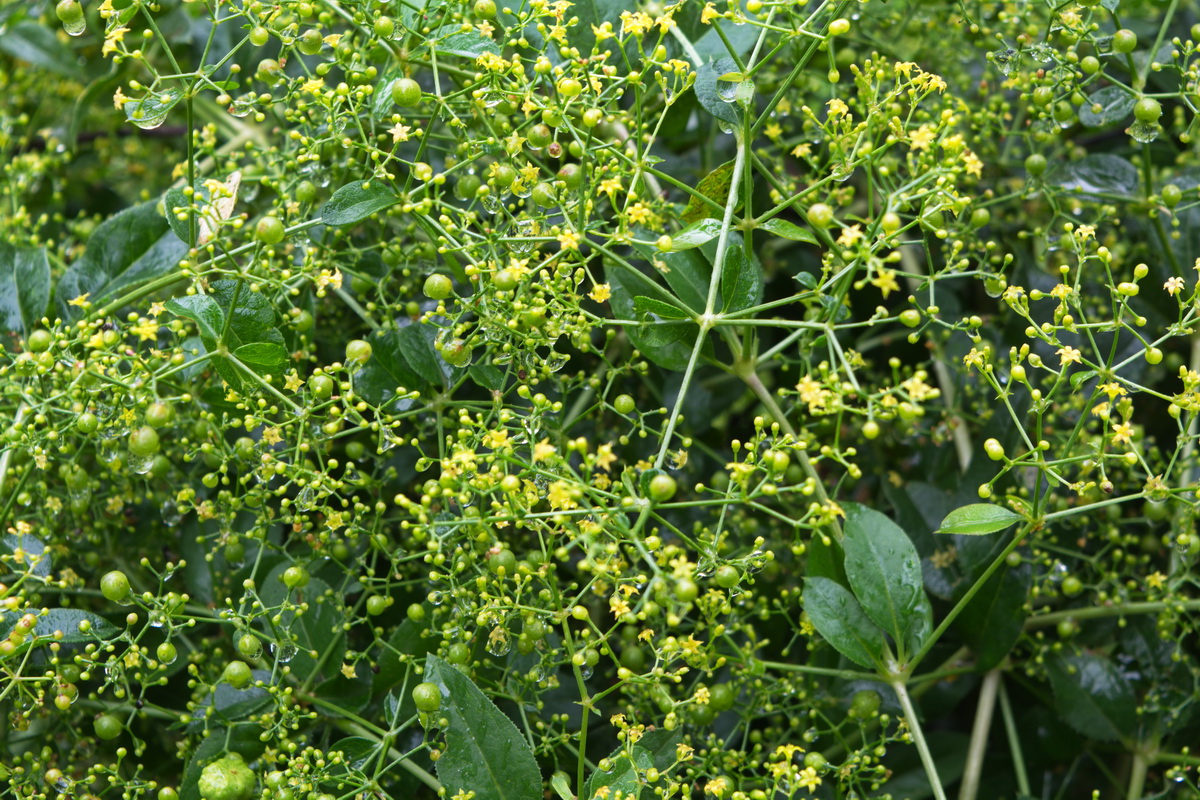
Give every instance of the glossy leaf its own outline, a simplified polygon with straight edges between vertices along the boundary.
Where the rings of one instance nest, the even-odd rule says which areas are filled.
[[[976,654],[977,666],[980,671],[990,670],[1002,662],[1022,635],[1026,618],[1025,607],[1032,584],[1032,568],[1026,561],[1015,568],[1002,567],[990,577],[960,613],[955,622],[956,629]],[[958,596],[962,595],[969,584],[959,583]]]
[[[846,554],[845,567],[850,585],[868,617],[891,635],[905,654],[910,655],[918,651],[932,629],[932,610],[924,589],[919,556],[914,545],[905,532],[883,514],[857,504],[845,504],[846,519],[842,544]]]
[[[820,577],[807,577],[804,582],[803,607],[817,632],[840,653],[861,666],[872,669],[878,668],[885,663],[888,657],[888,646],[883,633],[867,616],[862,607],[851,592],[831,579]]]
[[[355,390],[373,405],[382,406],[388,404],[402,387],[405,391],[421,390],[433,383],[441,383],[443,375],[437,364],[439,358],[420,330],[421,325],[410,325],[400,329],[378,332],[369,338],[372,348],[372,356],[354,376]]]
[[[703,251],[698,249],[672,253],[663,254],[657,259],[667,266],[663,276],[676,297],[687,307],[701,314],[706,308],[711,272],[711,265]]]
[[[819,244],[817,238],[809,231],[791,222],[775,217],[760,225],[758,230],[764,230],[786,239],[814,244]]]
[[[477,58],[484,52],[499,54],[500,50],[495,41],[477,32],[475,31],[454,33],[437,41],[436,50],[439,55],[452,55],[473,59]]]
[[[50,637],[61,631],[62,637],[56,640],[64,643],[93,642],[99,637],[112,637],[118,633],[116,626],[96,614],[72,608],[52,608],[38,617],[31,634],[38,637]],[[16,612],[5,612],[0,617],[0,639],[6,638],[23,614]],[[79,630],[80,622],[87,622],[90,626],[89,632],[85,633]]]
[[[646,334],[644,326],[636,325],[629,325],[624,328],[630,340],[650,361],[669,370],[682,371],[688,363],[694,342],[682,341],[678,339],[663,343]],[[610,285],[612,292],[610,303],[615,314],[620,318],[628,320],[636,319],[638,315],[634,306],[634,298],[631,292],[636,289],[639,293],[645,289],[642,283],[624,269],[608,265],[605,269],[606,280]]]
[[[176,89],[172,89],[158,94],[151,93],[141,98],[126,101],[121,108],[126,115],[127,121],[143,129],[152,129],[161,126],[172,109],[179,103],[183,96],[182,92]]]
[[[1082,125],[1091,128],[1097,128],[1121,122],[1130,115],[1138,98],[1122,87],[1110,86],[1093,93],[1079,109],[1079,118]],[[1094,104],[1101,107],[1099,111],[1093,111]]]
[[[1118,741],[1133,734],[1137,720],[1135,696],[1127,680],[1109,659],[1096,655],[1081,654],[1048,660],[1046,666],[1059,714],[1072,728],[1092,739],[1102,741]]]
[[[263,632],[269,641],[276,636],[275,629],[290,634],[298,650],[289,664],[292,673],[304,679],[333,677],[341,666],[340,655],[343,649],[344,635],[341,625],[345,612],[339,609],[339,595],[319,578],[311,578],[306,586],[288,591],[280,579],[282,572],[292,564],[285,560],[276,565],[263,580],[261,594],[264,603],[279,605],[288,595],[294,603],[308,602],[309,609],[299,616],[292,610],[283,611],[278,625],[265,628]]]
[[[283,370],[289,360],[288,351],[280,344],[269,342],[253,342],[238,347],[233,353],[234,357],[260,374],[277,373]]]
[[[721,221],[713,218],[704,218],[689,225],[672,237],[672,251],[680,251],[697,247],[719,236],[723,226]]]
[[[647,732],[632,746],[630,754],[623,746],[618,748],[608,757],[614,766],[609,772],[595,771],[588,779],[583,797],[594,798],[603,787],[608,787],[608,797],[637,797],[644,786],[638,775],[653,767],[664,773],[676,760],[676,745],[681,741],[681,732],[658,729]]]
[[[157,207],[157,201],[150,201],[122,211],[101,224],[90,237],[84,255],[69,267],[57,284],[56,299],[60,315],[66,320],[75,320],[81,314],[81,310],[68,302],[86,294],[91,302],[107,300],[125,291],[174,271],[188,250],[186,244],[173,234]]]
[[[5,563],[5,570],[16,572],[24,572],[28,567],[30,574],[44,578],[50,574],[53,562],[52,556],[42,540],[30,534],[16,533],[9,533],[0,536],[0,554],[14,557]]]
[[[664,319],[683,320],[690,319],[692,315],[677,306],[660,300],[644,296],[639,296],[634,299],[634,308],[640,313],[653,314]]]
[[[450,722],[445,732],[446,749],[436,763],[437,774],[448,796],[470,790],[477,800],[542,800],[541,774],[532,750],[513,722],[488,699],[467,676],[433,654],[427,657],[424,679],[437,685],[443,697],[438,713]]]
[[[702,195],[716,203],[716,207],[689,195],[688,203],[680,216],[681,220],[689,224],[711,217],[725,207],[728,201],[734,168],[734,162],[730,161],[718,167],[703,178],[695,188]]]
[[[1078,192],[1083,195],[1103,196],[1133,197],[1137,194],[1139,179],[1137,168],[1125,158],[1107,153],[1093,153],[1077,161],[1066,163],[1056,169],[1051,177],[1053,182],[1065,189]]]
[[[384,181],[372,180],[365,189],[362,181],[356,181],[341,187],[335,191],[322,209],[321,216],[324,224],[332,226],[344,226],[358,222],[401,201]]]
[[[754,257],[748,259],[740,242],[740,235],[736,244],[731,240],[724,259],[724,266],[721,277],[722,305],[725,312],[739,311],[759,304],[762,299],[765,280],[762,268]]]
[[[737,63],[731,57],[724,57],[716,61],[705,63],[697,69],[694,90],[702,107],[719,120],[731,125],[741,125],[742,111],[735,103],[727,102],[722,95],[727,96],[734,84],[720,81],[719,77],[737,70]]]
[[[50,297],[50,268],[45,248],[19,247],[6,242],[0,242],[0,332],[28,333],[38,326],[40,320],[46,313]]]
[[[191,320],[197,324],[199,334],[206,347],[211,350],[216,345],[224,330],[225,318],[224,312],[214,299],[208,295],[198,294],[171,299],[164,304],[168,311]]]
[[[983,535],[1001,531],[1022,520],[1022,516],[1002,506],[984,503],[963,506],[952,511],[945,517],[936,532],[942,534]]]

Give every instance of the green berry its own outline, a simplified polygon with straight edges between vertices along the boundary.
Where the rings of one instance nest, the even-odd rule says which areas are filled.
[[[456,665],[465,665],[470,659],[470,648],[465,644],[460,642],[452,645],[447,649],[446,662]]]
[[[450,297],[454,294],[453,282],[449,277],[441,274],[436,273],[428,276],[424,283],[423,289],[424,293],[428,298],[439,301],[444,300]]]
[[[243,689],[253,678],[252,671],[248,664],[242,661],[231,661],[226,666],[222,675],[222,680],[235,689]]]
[[[156,649],[156,655],[159,661],[165,664],[171,664],[177,659],[177,649],[174,644],[167,642],[162,642]]]
[[[677,488],[677,484],[674,478],[665,474],[657,474],[650,480],[647,491],[648,497],[654,502],[659,503],[668,501],[675,495]]]
[[[636,409],[636,404],[631,395],[623,394],[616,398],[614,402],[614,407],[618,413],[626,415],[633,413]]]
[[[308,584],[310,579],[310,575],[304,567],[298,565],[294,565],[285,569],[279,579],[290,589],[302,588]]]
[[[726,589],[732,588],[738,584],[741,579],[741,573],[737,568],[731,565],[723,565],[717,569],[714,575],[714,580],[719,587]]]
[[[688,578],[682,578],[677,580],[674,589],[674,595],[677,600],[682,603],[690,603],[696,599],[699,593],[699,588],[695,582]]]
[[[1162,114],[1161,104],[1156,99],[1148,97],[1143,97],[1134,105],[1134,113],[1135,117],[1139,122],[1146,123],[1153,123],[1158,121]]]
[[[830,206],[824,203],[816,203],[809,207],[807,214],[808,221],[816,227],[827,228],[834,222],[834,211]]]
[[[1182,190],[1175,184],[1170,183],[1163,186],[1160,192],[1160,197],[1165,205],[1172,208],[1179,204],[1182,200],[1183,194]]]
[[[1123,54],[1132,52],[1137,47],[1138,41],[1138,37],[1132,30],[1126,29],[1120,29],[1114,33],[1112,40],[1112,48],[1114,52]]]
[[[362,340],[353,340],[346,345],[345,352],[345,358],[348,365],[360,366],[365,363],[371,358],[373,350],[372,346],[369,342]]]
[[[476,0],[473,7],[474,13],[478,18],[488,20],[493,19],[497,13],[497,7],[494,0]]]
[[[367,613],[371,616],[378,616],[384,613],[390,605],[389,598],[379,595],[375,595],[367,599],[366,607]]]
[[[390,17],[384,16],[378,16],[373,23],[373,29],[376,35],[383,39],[391,39],[395,31],[395,23]]]
[[[328,400],[332,395],[335,387],[332,379],[325,375],[314,375],[309,379],[308,384],[309,389],[318,400]]]
[[[299,38],[297,46],[302,54],[311,56],[318,54],[321,50],[324,43],[320,32],[314,29],[308,29]]]
[[[103,714],[95,718],[94,723],[94,731],[97,737],[103,740],[113,740],[120,736],[124,729],[124,725],[120,719],[114,714]]]
[[[994,461],[1002,461],[1005,457],[1005,449],[1001,443],[995,438],[989,438],[984,443],[984,449],[989,458]]]
[[[84,12],[80,3],[75,0],[60,0],[55,7],[56,15],[61,22],[68,25],[76,24],[83,20],[84,16]]]
[[[517,560],[515,554],[510,549],[504,549],[497,553],[492,555],[488,560],[488,567],[493,574],[510,577],[516,572],[517,564]]]
[[[285,230],[283,225],[278,218],[271,216],[265,216],[259,220],[256,226],[255,233],[257,239],[267,245],[273,245],[277,244],[283,240],[285,235]]]
[[[1045,156],[1036,153],[1028,156],[1025,160],[1024,164],[1026,171],[1030,176],[1037,177],[1045,173],[1048,165]]]
[[[237,650],[243,657],[253,659],[257,658],[261,655],[263,648],[262,644],[258,637],[252,633],[247,632],[241,635],[238,639],[236,643]]]
[[[144,414],[144,418],[147,424],[154,428],[160,428],[165,427],[173,423],[175,418],[175,412],[172,406],[162,401],[156,401],[148,406]]]
[[[29,352],[36,353],[46,352],[53,345],[54,337],[50,332],[43,329],[37,329],[30,333],[26,340],[26,348]]]
[[[861,690],[856,692],[851,701],[850,716],[859,719],[868,719],[874,717],[878,711],[881,703],[881,696],[873,690]]]
[[[84,412],[77,418],[75,423],[77,431],[83,434],[88,435],[95,433],[99,426],[99,419],[93,414],[89,412]]]
[[[908,328],[917,328],[921,323],[921,315],[919,311],[910,308],[901,312],[899,316],[899,321]]]
[[[124,572],[117,570],[109,572],[102,577],[100,585],[102,594],[109,600],[113,602],[121,602],[127,599],[131,592],[130,582]]]
[[[410,78],[401,78],[392,85],[392,98],[394,103],[402,107],[416,107],[421,101],[423,93],[419,84],[414,80]]]
[[[430,682],[424,682],[415,686],[412,691],[412,696],[416,706],[419,711],[427,713],[435,711],[440,707],[442,699],[441,692],[437,685]]]
[[[160,441],[157,432],[149,426],[143,426],[133,431],[129,436],[128,449],[132,455],[142,458],[147,458],[156,454],[160,448]]]
[[[252,45],[259,47],[264,46],[269,41],[270,35],[269,31],[265,27],[259,26],[252,28],[249,34],[249,39]]]

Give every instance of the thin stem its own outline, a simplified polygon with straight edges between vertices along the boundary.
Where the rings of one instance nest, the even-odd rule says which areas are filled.
[[[946,800],[946,795],[937,772],[936,766],[926,741],[914,707],[903,680],[896,680],[891,685],[897,696],[905,715],[907,723],[912,735],[931,787],[936,800]]]
[[[441,792],[442,786],[436,777],[432,775],[410,759],[406,758],[397,750],[393,747],[388,746],[387,753],[394,759],[407,771],[435,792]],[[361,725],[349,721],[341,720],[336,723],[343,731],[384,744],[380,737]],[[306,697],[317,705],[322,705],[315,696]],[[337,713],[344,713],[343,709],[335,706],[333,710]]]
[[[975,800],[979,788],[987,742],[1001,677],[1000,668],[994,668],[986,674],[982,683],[972,730],[972,735],[960,787],[959,800]]]
[[[1139,747],[1133,754],[1131,767],[1126,795],[1127,800],[1140,800],[1143,796],[1148,768],[1154,756]]]
[[[1023,796],[1031,796],[1031,789],[1020,744],[1020,738],[1016,727],[1015,720],[1004,682],[1000,681],[998,694],[1007,738],[1013,760],[1015,776],[1019,794]]]

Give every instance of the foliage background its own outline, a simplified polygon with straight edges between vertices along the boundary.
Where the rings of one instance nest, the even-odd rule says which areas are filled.
[[[943,797],[1169,796],[1195,791],[1196,432],[1200,355],[1195,339],[1197,11],[1181,1],[620,3],[174,2],[0,3],[0,325],[4,330],[0,487],[2,775],[8,796],[202,796],[200,775],[228,772],[227,752],[249,763],[251,780],[205,797],[476,796]],[[439,709],[419,712],[411,688],[424,681],[439,688]]]

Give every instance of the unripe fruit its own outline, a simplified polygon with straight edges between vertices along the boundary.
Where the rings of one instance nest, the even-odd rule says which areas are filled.
[[[869,420],[862,425],[862,432],[864,437],[869,440],[874,440],[880,435],[880,427],[875,420]]]
[[[828,205],[824,203],[816,203],[809,207],[807,214],[808,221],[814,226],[824,228],[832,224],[834,219],[834,213],[832,208]]]
[[[725,589],[729,589],[737,585],[741,578],[741,573],[737,568],[731,565],[723,565],[715,571],[714,579],[718,586]]]
[[[395,29],[395,25],[392,19],[386,16],[381,16],[376,18],[373,24],[373,29],[377,37],[385,39],[390,39],[394,33]]]
[[[390,604],[387,597],[377,595],[368,598],[366,605],[367,613],[372,616],[378,616],[385,612]]]
[[[75,0],[61,0],[56,6],[55,11],[58,18],[62,23],[70,25],[79,23],[84,17],[84,13],[81,4]]]
[[[102,577],[100,585],[102,594],[109,600],[113,602],[121,602],[129,597],[131,590],[130,583],[124,572],[117,570],[109,572]]]
[[[984,443],[984,449],[989,458],[995,461],[999,461],[1005,459],[1005,450],[1002,444],[997,440],[993,438],[989,438]]]
[[[427,713],[435,711],[440,707],[442,699],[441,692],[437,685],[430,682],[424,682],[415,686],[412,691],[412,696],[415,704],[418,710]]]
[[[314,375],[309,379],[308,384],[309,389],[318,400],[327,400],[332,396],[334,389],[334,383],[332,379],[325,375]]]
[[[345,352],[346,363],[350,365],[360,366],[365,363],[371,358],[373,350],[371,344],[363,340],[353,340],[346,345]]]
[[[244,661],[231,661],[226,666],[222,675],[222,680],[235,689],[241,689],[247,685],[253,678],[251,668]]]
[[[1182,201],[1182,191],[1176,184],[1167,184],[1160,190],[1160,196],[1164,204],[1172,208]]]
[[[689,603],[693,601],[697,598],[699,591],[697,584],[692,580],[688,578],[681,578],[676,583],[674,589],[674,595],[677,600],[682,603]]]
[[[155,428],[160,428],[165,427],[173,423],[175,416],[174,408],[170,405],[161,401],[156,401],[148,406],[144,414],[145,421],[151,426]]]
[[[402,107],[412,107],[416,106],[421,102],[422,96],[422,91],[420,85],[414,80],[410,78],[402,78],[393,84],[392,89],[392,96],[393,102]]]
[[[454,293],[452,280],[447,276],[435,273],[428,276],[424,283],[423,289],[424,293],[428,298],[440,301],[451,297]]]
[[[130,435],[128,449],[132,455],[142,458],[147,458],[157,453],[160,448],[160,441],[157,432],[149,426],[143,426],[133,431]]]
[[[517,564],[517,560],[515,555],[510,549],[504,549],[497,553],[492,555],[488,560],[488,568],[494,574],[504,576],[511,576],[516,572]]]
[[[677,484],[674,478],[665,474],[660,474],[654,476],[649,483],[647,493],[650,499],[656,503],[667,502],[675,495],[677,488]]]
[[[38,329],[31,332],[26,341],[26,348],[29,352],[40,353],[49,349],[53,343],[54,337],[50,332],[43,329]]]
[[[301,588],[305,586],[309,583],[310,577],[309,572],[303,567],[298,565],[294,565],[284,570],[279,579],[290,589]]]
[[[118,717],[112,714],[103,714],[95,718],[93,725],[96,736],[103,740],[113,740],[120,736],[124,729],[124,725]]]
[[[167,642],[162,642],[156,649],[156,655],[159,661],[165,664],[171,664],[177,659],[177,649],[174,644]]]
[[[1157,122],[1162,115],[1162,111],[1161,104],[1156,99],[1148,97],[1143,97],[1134,105],[1134,116],[1139,122],[1146,123],[1152,123]]]
[[[249,40],[251,44],[257,47],[263,46],[269,41],[270,35],[269,31],[265,27],[259,26],[252,28],[249,34]]]
[[[904,325],[911,328],[915,328],[921,324],[921,317],[920,312],[915,309],[907,309],[899,314],[899,321]]]
[[[633,398],[627,394],[622,394],[615,399],[614,403],[614,407],[618,413],[627,415],[633,413],[636,409],[636,404]]]
[[[1048,165],[1045,156],[1036,153],[1028,156],[1025,160],[1025,167],[1026,171],[1030,176],[1037,177],[1045,173]]]
[[[1112,48],[1115,53],[1130,53],[1137,47],[1138,39],[1137,35],[1131,30],[1127,29],[1120,29],[1114,33],[1112,40]]]
[[[297,46],[303,54],[312,56],[318,54],[321,50],[324,43],[320,32],[314,29],[308,29],[299,38]]]
[[[856,692],[852,699],[850,711],[850,716],[859,719],[867,719],[875,716],[879,709],[881,702],[880,694],[872,690],[861,690]]]
[[[278,218],[271,216],[265,216],[259,220],[256,225],[255,234],[257,239],[267,245],[275,245],[282,241],[285,235],[285,230],[283,225]]]
[[[241,635],[238,639],[236,645],[238,652],[244,657],[252,659],[257,658],[261,655],[263,648],[261,641],[253,634],[248,632]]]
[[[849,32],[851,25],[850,21],[844,18],[840,18],[832,21],[829,26],[829,32],[831,36],[842,36]]]
[[[87,435],[94,433],[99,428],[99,419],[94,414],[87,412],[83,412],[76,420],[75,426],[78,432]]]
[[[476,16],[482,19],[492,19],[496,16],[497,10],[496,3],[492,0],[476,0],[473,9]]]

